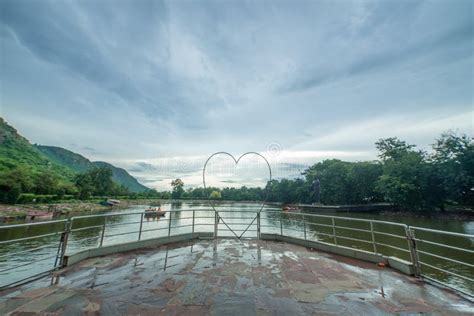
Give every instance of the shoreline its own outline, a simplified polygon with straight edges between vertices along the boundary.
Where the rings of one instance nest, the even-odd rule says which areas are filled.
[[[115,209],[120,210],[135,205],[148,205],[172,203],[206,203],[210,201],[206,200],[167,200],[159,199],[129,199],[127,200],[120,200],[120,204],[115,206],[106,206],[99,204],[100,200],[78,201],[52,203],[20,204],[11,205],[9,204],[0,204],[0,223],[12,221],[25,221],[45,219],[50,219],[57,216],[71,216],[77,214],[104,212]],[[361,211],[338,210],[328,206],[321,208],[321,211],[317,212],[323,214],[327,211],[337,212],[341,217],[345,213],[357,213],[364,214],[377,212],[379,215],[391,218],[404,217],[427,218],[442,220],[451,220],[474,221],[474,210],[466,209],[452,209],[444,212],[436,211],[427,213],[422,211],[416,212],[393,210],[385,210],[365,212]],[[253,203],[260,204],[258,201],[218,201],[221,203]],[[266,202],[267,205],[281,205],[281,203],[273,202]],[[302,208],[311,213],[314,209],[302,206]]]
[[[69,216],[78,213],[83,213],[88,212],[93,213],[103,211],[107,211],[110,207],[99,205],[101,204],[90,202],[77,202],[75,203],[49,203],[27,204],[16,204],[14,205],[0,204],[0,223],[3,223],[13,221],[24,221],[47,220],[63,215]]]
[[[384,211],[379,213],[380,215],[390,217],[388,218],[401,217],[409,217],[433,219],[442,220],[451,220],[470,221],[474,221],[474,211],[458,210],[451,210],[453,211],[439,212],[439,211],[432,213],[428,214],[424,214],[420,212],[396,211]]]

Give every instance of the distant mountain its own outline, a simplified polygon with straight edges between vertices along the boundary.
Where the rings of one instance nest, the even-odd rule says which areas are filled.
[[[100,167],[107,166],[112,170],[114,182],[123,185],[133,192],[142,192],[149,189],[142,185],[124,169],[118,168],[106,162],[92,162],[83,156],[60,147],[33,145],[25,138],[18,133],[16,129],[6,123],[4,119],[0,117],[0,172],[12,169],[17,166],[21,166],[27,168],[33,173],[39,173],[47,171],[65,180],[72,180],[75,174],[83,172],[95,167]]]
[[[99,161],[93,162],[79,154],[73,152],[60,147],[37,145],[33,145],[52,161],[62,166],[64,166],[76,172],[84,172],[95,167],[108,167],[112,170],[113,176],[113,180],[117,183],[123,185],[133,192],[142,192],[149,189],[141,184],[125,170],[121,168],[118,168],[106,162]]]

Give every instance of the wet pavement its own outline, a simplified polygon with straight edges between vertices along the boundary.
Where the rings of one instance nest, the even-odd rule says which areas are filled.
[[[447,315],[474,314],[474,305],[450,291],[431,286],[413,278],[374,264],[329,254],[286,243],[257,240],[239,241],[232,239],[217,239],[175,244],[86,260],[41,279],[16,288],[0,292],[0,314],[21,315],[240,315],[328,315],[338,314],[371,315],[422,313]]]

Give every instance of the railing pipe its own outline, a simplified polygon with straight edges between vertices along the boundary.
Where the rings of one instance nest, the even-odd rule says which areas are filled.
[[[421,275],[421,267],[419,255],[417,248],[418,248],[418,245],[416,241],[416,236],[415,231],[413,228],[409,228],[410,234],[412,241],[414,252],[415,267],[416,269],[416,275]]]
[[[260,239],[261,230],[259,229],[261,229],[260,226],[260,212],[258,212],[257,215],[257,238]]]
[[[195,231],[195,212],[193,209],[192,224],[192,233],[196,232]]]
[[[306,219],[304,214],[303,213],[303,217],[304,233],[304,239],[307,240],[306,225]]]
[[[63,267],[64,265],[64,260],[67,249],[69,234],[70,236],[72,225],[72,219],[68,219],[66,223],[65,224],[65,230],[61,237],[61,250],[59,262],[59,267]],[[55,266],[56,268],[56,263]]]
[[[336,246],[338,245],[337,240],[336,232],[335,221],[334,217],[331,218],[332,222],[332,229],[333,233],[334,243]]]
[[[139,229],[138,240],[141,240],[142,231],[143,225],[144,213],[142,213],[141,216]]]
[[[41,225],[49,225],[57,223],[67,222],[67,219],[63,219],[61,220],[55,220],[39,222],[31,223],[18,224],[6,225],[0,225],[0,230],[7,229],[17,228],[26,227],[36,226]]]
[[[108,217],[105,217],[104,222],[103,226],[102,224],[102,229],[100,241],[99,247],[102,247],[105,233],[106,225]]]
[[[282,237],[283,235],[283,214],[280,210],[280,233]]]
[[[417,230],[421,231],[430,232],[438,234],[444,234],[452,236],[461,237],[467,238],[474,239],[474,236],[471,234],[466,234],[453,232],[437,230],[425,228],[422,227],[410,226],[410,229],[413,231]]]
[[[214,238],[217,238],[218,234],[219,215],[217,211],[216,211],[214,215]]]
[[[168,225],[168,237],[171,236],[171,226],[172,214],[173,213],[169,212]]]
[[[377,253],[377,248],[375,238],[374,230],[373,226],[373,222],[371,220],[370,223],[370,228],[372,241],[373,247],[373,251],[376,255]]]
[[[413,267],[415,267],[415,257],[414,253],[413,242],[412,238],[411,233],[408,226],[406,227],[405,228],[405,234],[409,252],[410,256],[410,260],[412,263]]]
[[[419,258],[416,250],[417,246],[415,238],[414,232],[410,227],[406,226],[406,231],[407,241],[410,252],[410,257],[412,264],[414,268],[414,275],[416,276],[420,276],[421,272],[421,267],[419,262]]]

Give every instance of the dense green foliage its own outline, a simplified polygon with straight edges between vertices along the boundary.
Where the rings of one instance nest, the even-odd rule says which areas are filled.
[[[360,204],[378,202],[390,202],[404,210],[443,209],[448,205],[473,207],[474,203],[474,149],[472,141],[467,135],[459,136],[453,133],[444,133],[436,142],[431,153],[418,150],[414,146],[396,138],[381,139],[375,144],[381,160],[360,162],[349,162],[336,159],[325,160],[315,164],[303,172],[305,179],[289,179],[273,180],[268,183],[265,189],[244,187],[238,188],[201,188],[189,189],[179,194],[180,198],[189,199],[217,199],[217,192],[221,192],[221,199],[240,201],[261,201],[268,195],[267,201],[290,203],[310,203],[314,201],[311,183],[318,177],[321,184],[320,191],[322,203],[327,205]],[[164,197],[165,191],[154,195]],[[171,195],[177,198],[177,194]]]
[[[432,172],[437,174],[439,181],[437,185],[440,194],[443,194],[443,198],[466,205],[474,205],[474,144],[471,138],[465,135],[459,136],[445,132],[437,141],[434,145],[434,153],[431,158]]]
[[[107,167],[102,167],[100,168],[95,168],[87,171],[87,172],[77,175],[75,179],[75,184],[78,189],[78,197],[81,199],[88,199],[94,196],[113,196],[128,195],[130,192],[123,185],[118,185],[113,181],[112,176],[112,170]]]
[[[19,135],[15,129],[9,125],[0,116],[0,174],[6,173],[16,169],[21,169],[21,171],[30,174],[34,177],[42,173],[51,173],[61,179],[67,179],[74,175],[72,171],[51,161],[32,145],[23,137]]]
[[[465,135],[459,136],[453,133],[444,133],[435,143],[431,154],[416,149],[416,147],[394,138],[385,139],[376,143],[383,166],[383,174],[378,180],[376,186],[377,191],[381,193],[385,201],[391,202],[405,209],[417,210],[421,209],[436,208],[443,210],[447,204],[474,206],[474,147],[471,139]]]
[[[83,197],[88,196],[84,187],[77,186],[77,177],[86,176],[77,172],[88,174],[87,173],[94,170],[111,170],[111,181],[115,182],[111,190],[105,190],[101,187],[95,187],[89,190],[93,194],[100,194],[104,192],[108,194],[119,194],[123,195],[130,194],[129,191],[143,192],[149,189],[140,184],[124,170],[103,162],[91,162],[82,156],[58,147],[32,145],[13,128],[0,117],[0,202],[8,203],[59,200],[63,199],[67,196]],[[92,184],[98,185],[99,181]]]

